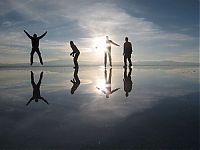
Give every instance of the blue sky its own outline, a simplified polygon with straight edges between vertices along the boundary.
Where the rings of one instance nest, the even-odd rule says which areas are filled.
[[[0,63],[29,63],[29,55],[31,48],[30,41],[23,32],[25,28],[32,36],[35,32],[39,35],[47,30],[48,34],[41,40],[40,47],[44,61],[59,60],[64,60],[71,63],[69,41],[72,39],[81,51],[80,61],[87,61],[92,63],[96,62],[98,63],[103,61],[103,51],[100,45],[106,35],[109,35],[111,40],[121,45],[121,47],[112,47],[113,62],[122,62],[122,52],[124,37],[128,36],[133,45],[134,49],[133,60],[135,61],[154,60],[158,61],[163,60],[167,60],[191,62],[198,62],[199,56],[199,9],[199,0],[110,0],[89,0],[85,1],[81,0],[61,0],[57,1],[53,0],[5,0],[0,2]],[[36,62],[39,59],[35,55]],[[96,50],[96,46],[100,47]]]

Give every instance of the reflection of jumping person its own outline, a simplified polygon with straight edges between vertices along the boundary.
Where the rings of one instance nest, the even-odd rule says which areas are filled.
[[[79,68],[77,66],[74,71],[74,78],[70,81],[74,84],[73,85],[71,89],[71,94],[74,94],[75,90],[77,89],[80,84],[80,81],[78,76],[78,72]]]
[[[40,60],[40,62],[43,66],[43,63],[40,51],[39,50],[39,40],[41,39],[46,35],[47,31],[42,35],[38,37],[37,38],[37,34],[35,34],[32,36],[30,36],[24,29],[24,31],[29,38],[31,39],[32,43],[32,50],[30,54],[31,55],[30,58],[30,63],[32,66],[33,62],[33,56],[36,51],[38,55]]]
[[[129,68],[129,72],[127,76],[127,69],[125,66],[124,71],[124,80],[123,78],[124,86],[124,91],[126,92],[125,96],[128,97],[129,93],[130,91],[131,93],[132,87],[132,83],[133,85],[131,78],[132,68]]]
[[[104,58],[104,65],[106,68],[107,61],[107,57],[109,57],[110,66],[112,67],[112,63],[111,52],[111,44],[115,45],[116,46],[121,46],[115,43],[111,40],[110,41],[108,36],[106,36],[106,48]]]
[[[74,41],[70,41],[70,45],[72,49],[72,53],[70,53],[70,57],[71,56],[75,58],[73,59],[75,67],[73,68],[78,68],[79,66],[78,67],[78,62],[77,61],[80,54],[80,52],[76,46],[73,42]]]
[[[26,105],[28,106],[31,101],[35,99],[35,102],[38,102],[39,99],[43,100],[45,103],[49,104],[42,96],[41,98],[40,91],[40,87],[43,76],[43,72],[40,73],[40,78],[37,84],[35,84],[34,79],[34,75],[32,71],[31,72],[31,82],[33,89],[33,95],[27,103]]]
[[[132,50],[132,46],[131,42],[128,41],[128,37],[125,37],[125,41],[126,41],[124,44],[124,49],[123,53],[124,57],[124,67],[128,66],[127,65],[127,58],[129,62],[129,67],[133,66],[132,65],[131,58]]]
[[[121,88],[117,88],[113,90],[111,90],[111,84],[112,72],[112,68],[110,68],[109,76],[107,79],[107,72],[106,68],[104,73],[105,79],[105,90],[102,89],[98,87],[95,87],[102,92],[102,93],[106,95],[106,98],[109,98],[109,95],[115,92]]]

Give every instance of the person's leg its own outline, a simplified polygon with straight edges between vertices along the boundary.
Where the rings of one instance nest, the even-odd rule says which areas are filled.
[[[40,61],[40,62],[43,66],[43,63],[40,51],[39,50],[38,48],[37,51],[36,51],[39,57]]]
[[[131,57],[132,56],[128,57],[129,65],[130,66],[132,66]]]
[[[107,52],[105,52],[104,55],[104,65],[106,68],[107,60]]]
[[[74,64],[76,69],[78,66],[78,62],[77,62],[79,54],[80,53],[76,53],[74,59]]]
[[[112,62],[111,53],[111,49],[109,49],[108,53],[110,65],[112,68]]]
[[[124,67],[128,66],[127,65],[127,58],[128,57],[124,56]]]
[[[30,54],[30,65],[34,64],[33,63],[33,56],[35,52],[35,50],[33,48]]]

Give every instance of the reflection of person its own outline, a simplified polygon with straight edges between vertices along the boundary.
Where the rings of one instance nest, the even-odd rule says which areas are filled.
[[[28,32],[24,30],[24,31],[29,38],[31,39],[32,43],[32,50],[30,54],[30,63],[32,66],[33,62],[33,56],[35,52],[38,54],[40,61],[40,62],[43,66],[43,63],[40,51],[39,50],[39,40],[41,39],[46,35],[47,31],[42,35],[38,37],[37,38],[37,34],[35,34],[32,36],[31,36],[27,33]]]
[[[78,72],[79,68],[77,66],[74,71],[74,78],[70,81],[74,84],[73,85],[71,89],[71,94],[74,94],[75,90],[77,89],[80,84],[80,81],[78,76]]]
[[[129,62],[129,67],[133,66],[132,65],[131,58],[132,50],[132,46],[131,42],[128,41],[128,37],[125,37],[125,41],[126,41],[124,44],[124,49],[123,53],[124,57],[124,67],[128,66],[127,65],[127,58]]]
[[[126,92],[125,96],[128,97],[129,96],[129,92],[131,92],[132,88],[132,83],[133,85],[131,78],[132,68],[129,68],[129,72],[127,76],[127,69],[125,66],[124,71],[124,80],[123,78],[124,86],[124,91]]]
[[[111,40],[110,41],[108,36],[106,36],[106,48],[104,58],[104,64],[106,68],[107,61],[107,57],[109,57],[110,66],[112,67],[112,63],[111,52],[111,44],[116,45],[114,46],[119,46],[119,45],[115,43]]]
[[[104,72],[105,78],[105,90],[102,89],[98,87],[95,87],[102,92],[102,93],[106,95],[106,98],[109,98],[109,95],[115,92],[121,88],[117,88],[113,90],[111,90],[111,84],[112,72],[112,68],[110,68],[109,76],[107,79],[107,72],[106,68]]]
[[[38,102],[39,99],[43,100],[45,103],[49,104],[40,94],[40,87],[43,76],[43,72],[40,73],[40,78],[37,84],[35,84],[34,79],[34,74],[31,70],[31,82],[33,89],[33,95],[27,103],[26,105],[29,105],[30,102],[35,99],[35,102]]]
[[[73,59],[75,67],[74,68],[80,67],[78,66],[78,62],[77,61],[80,54],[80,52],[76,46],[73,42],[74,41],[70,41],[70,45],[72,49],[72,53],[70,53],[70,57],[71,56],[75,58]]]

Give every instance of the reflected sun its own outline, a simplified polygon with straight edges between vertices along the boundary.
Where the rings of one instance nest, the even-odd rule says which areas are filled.
[[[98,79],[96,82],[96,87],[100,89],[101,90],[105,90],[106,85],[104,80],[102,79]]]

